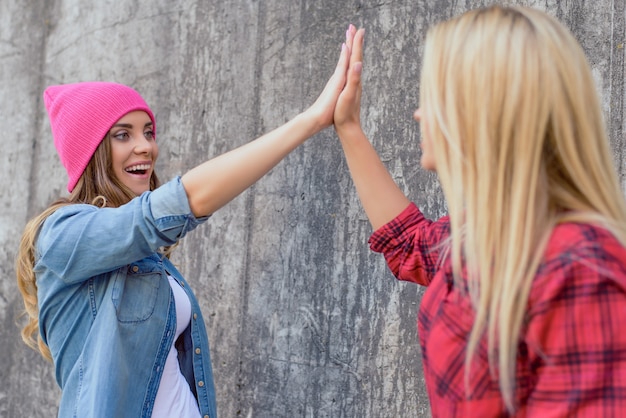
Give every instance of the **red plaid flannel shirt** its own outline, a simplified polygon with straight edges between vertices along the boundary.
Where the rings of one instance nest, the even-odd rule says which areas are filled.
[[[531,290],[517,354],[515,398],[519,406],[514,416],[542,417],[626,417],[626,249],[606,230],[592,225],[567,223],[557,226],[553,232]],[[489,371],[485,338],[481,342],[471,368],[468,391],[464,385],[464,367],[466,348],[474,316],[468,297],[453,286],[450,261],[439,264],[440,244],[449,234],[449,219],[445,217],[434,222],[425,218],[415,205],[411,204],[398,217],[376,231],[369,240],[372,251],[383,253],[392,272],[397,278],[427,286],[418,312],[418,330],[423,359],[424,372],[433,417],[485,417],[508,416],[497,383]]]

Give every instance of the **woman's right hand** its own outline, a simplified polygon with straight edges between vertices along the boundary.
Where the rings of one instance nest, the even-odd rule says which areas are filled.
[[[362,88],[361,81],[363,51],[364,29],[357,29],[351,24],[346,34],[346,45],[350,54],[349,61],[349,67],[347,73],[347,81],[336,103],[334,114],[334,126],[340,137],[342,132],[357,129],[361,130],[360,121],[360,104]]]
[[[334,125],[345,155],[348,166],[360,199],[372,226],[375,230],[393,219],[407,207],[410,202],[395,182],[380,159],[376,151],[363,132],[360,121],[361,94],[362,90],[361,81],[364,29],[357,30],[351,25],[347,32],[346,43],[349,54],[349,59],[346,83],[338,98],[334,112]]]

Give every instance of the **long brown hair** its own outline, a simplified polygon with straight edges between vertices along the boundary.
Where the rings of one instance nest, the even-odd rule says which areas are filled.
[[[487,337],[490,367],[498,366],[500,389],[509,412],[515,410],[515,371],[517,348],[531,286],[554,226],[563,222],[593,223],[609,230],[622,244],[626,245],[626,206],[611,153],[593,77],[582,49],[570,32],[555,19],[542,12],[528,8],[495,6],[472,11],[431,29],[427,37],[421,83],[421,103],[427,123],[434,152],[437,171],[448,205],[451,223],[451,254],[455,280],[461,285],[463,267],[467,272],[469,292],[476,314],[466,356],[466,383],[473,354],[483,336]]]
[[[21,333],[22,338],[28,346],[40,352],[45,359],[52,360],[50,352],[39,334],[38,303],[36,278],[33,270],[35,261],[35,246],[38,233],[42,225],[48,217],[61,207],[73,204],[89,204],[100,207],[118,207],[128,202],[135,197],[134,193],[115,176],[111,162],[111,147],[109,134],[98,147],[79,180],[68,197],[59,198],[40,214],[28,222],[23,232],[16,261],[16,272],[18,287],[23,298],[24,308],[22,315],[28,317],[28,322],[23,327]],[[156,189],[160,184],[157,175],[153,171],[150,181],[150,190]]]

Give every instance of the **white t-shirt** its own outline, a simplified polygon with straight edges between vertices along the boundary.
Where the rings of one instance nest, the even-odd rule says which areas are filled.
[[[185,378],[180,371],[177,355],[177,351],[173,343],[168,354],[159,386],[152,414],[152,418],[170,418],[174,417],[187,418],[200,418],[200,411],[196,400]],[[176,310],[176,318],[177,324],[174,342],[187,327],[191,320],[191,304],[186,294],[177,281],[173,277],[168,276],[170,286],[173,292]]]

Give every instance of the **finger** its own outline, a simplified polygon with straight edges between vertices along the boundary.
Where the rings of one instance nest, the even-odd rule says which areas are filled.
[[[356,62],[351,65],[349,70],[347,83],[353,88],[358,89],[361,82],[362,66],[362,62]]]
[[[342,46],[342,50],[338,64],[336,68],[336,73],[341,73],[345,75],[348,69],[349,65],[352,45],[354,36],[357,33],[355,25],[350,24],[346,32],[346,38],[345,42]]]
[[[355,32],[352,41],[350,51],[350,67],[354,66],[354,63],[363,61],[363,45],[364,39],[365,29],[362,28]]]
[[[335,73],[340,74],[345,74],[347,70],[349,63],[350,53],[349,49],[345,43],[343,43],[341,49],[340,56],[336,66]]]
[[[346,45],[351,49],[352,47],[353,39],[356,32],[356,28],[354,25],[350,24],[346,32]]]
[[[347,84],[350,90],[354,92],[358,97],[360,90],[362,68],[363,46],[364,33],[365,33],[364,29],[360,29],[355,32],[353,39],[353,47],[350,52],[350,60],[348,74]]]

